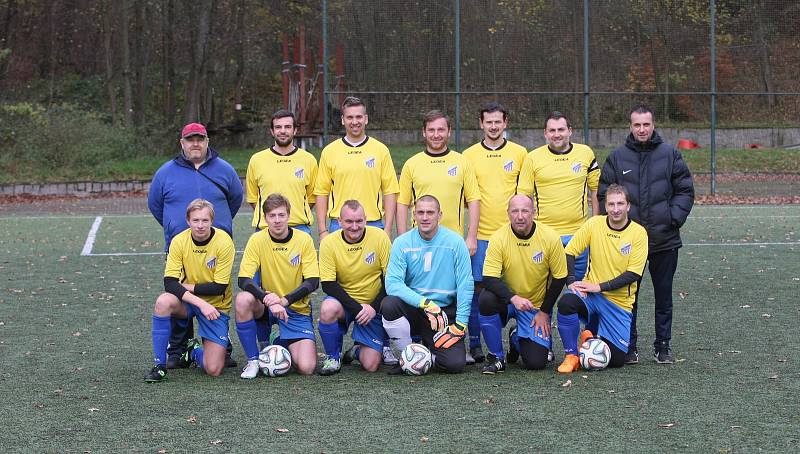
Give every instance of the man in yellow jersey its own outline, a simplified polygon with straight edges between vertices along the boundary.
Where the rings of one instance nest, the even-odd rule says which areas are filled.
[[[389,236],[393,228],[398,188],[396,174],[388,148],[376,139],[366,134],[368,116],[365,104],[357,97],[347,97],[342,106],[342,123],[346,131],[345,136],[327,145],[322,152],[315,187],[317,222],[321,240],[330,233],[340,229],[338,219],[343,202],[347,200],[358,200],[364,207],[368,225],[383,228]]]
[[[558,234],[549,227],[539,222],[534,222],[535,212],[533,201],[527,195],[515,195],[508,203],[508,218],[510,223],[502,227],[491,237],[484,266],[483,290],[479,298],[481,330],[489,350],[488,364],[481,369],[483,374],[494,374],[507,370],[502,340],[502,328],[512,318],[517,319],[517,344],[512,346],[510,352],[520,356],[526,369],[538,370],[545,369],[552,346],[550,323],[550,313],[566,281],[567,269],[563,245]]]
[[[568,273],[567,282],[569,291],[565,292],[558,301],[558,329],[566,353],[563,362],[558,368],[559,373],[571,373],[579,368],[578,348],[580,323],[595,318],[598,322],[596,332],[586,329],[580,335],[580,343],[596,335],[608,345],[611,351],[610,367],[622,367],[625,363],[625,357],[629,346],[633,304],[648,255],[648,235],[644,228],[627,217],[631,207],[628,192],[623,186],[611,184],[605,193],[605,208],[608,215],[592,217],[578,229],[566,247]],[[589,267],[585,280],[577,280],[575,273],[575,257],[589,248]]]
[[[530,152],[525,159],[519,181],[518,193],[532,196],[537,210],[537,221],[545,224],[556,230],[560,234],[564,246],[568,243],[572,236],[589,217],[589,202],[594,215],[600,213],[597,194],[600,172],[593,150],[585,145],[571,143],[572,128],[567,117],[557,111],[550,114],[545,121],[544,136],[548,143]],[[576,258],[576,278],[580,280],[585,275],[588,255],[585,253]]]
[[[510,199],[517,191],[517,182],[527,151],[524,147],[506,139],[504,134],[508,124],[508,112],[505,107],[496,102],[490,102],[480,110],[479,123],[484,135],[483,140],[464,151],[464,155],[475,171],[480,193],[480,213],[476,253],[470,257],[475,288],[469,324],[470,361],[473,357],[475,362],[483,362],[484,356],[481,348],[478,300],[483,276],[483,265],[490,237],[502,226],[508,222],[506,208]]]
[[[256,319],[269,318],[268,324],[278,323],[281,340],[287,344],[294,365],[300,374],[311,375],[316,367],[315,337],[311,316],[310,294],[319,286],[319,272],[316,253],[311,236],[305,232],[288,227],[292,207],[287,198],[280,194],[270,194],[263,203],[263,211],[269,228],[253,234],[247,242],[240,266],[238,284],[243,291],[238,294],[235,301],[237,333],[248,360],[241,377],[247,379],[255,378],[259,374]],[[253,278],[258,270],[261,271],[260,282],[255,282]]]
[[[321,305],[318,326],[318,331],[327,355],[319,375],[332,375],[340,371],[341,362],[348,363],[356,358],[365,370],[375,372],[381,364],[385,333],[379,311],[381,302],[386,295],[383,279],[386,273],[391,247],[389,236],[381,229],[366,225],[366,218],[363,207],[358,201],[350,200],[344,202],[340,212],[341,231],[326,237],[320,244],[320,275],[322,288],[327,295]],[[352,333],[354,345],[340,360],[344,335],[353,321],[355,322]]]
[[[271,115],[270,132],[274,140],[274,146],[258,152],[250,158],[246,175],[246,199],[254,210],[252,225],[258,230],[264,230],[267,226],[261,207],[267,194],[280,193],[287,197],[293,209],[289,221],[289,226],[310,233],[313,220],[311,207],[315,202],[313,191],[318,166],[315,157],[306,151],[295,146],[293,142],[296,131],[296,120],[294,114],[287,110],[280,110]]]
[[[403,167],[400,178],[400,190],[397,206],[397,229],[398,235],[408,231],[408,209],[421,195],[433,195],[440,201],[442,212],[441,226],[448,228],[462,236],[464,231],[463,207],[466,201],[469,212],[469,225],[465,240],[470,254],[474,254],[477,247],[477,233],[480,208],[480,195],[474,169],[462,155],[456,151],[449,149],[448,142],[451,132],[449,117],[439,110],[431,110],[423,116],[423,133],[426,145],[426,149],[407,160]]]
[[[225,363],[226,349],[229,345],[228,326],[232,292],[230,285],[230,279],[235,253],[234,245],[229,235],[223,230],[212,227],[214,216],[214,206],[204,199],[194,199],[186,209],[186,220],[189,228],[174,237],[170,243],[164,275],[164,292],[156,300],[152,320],[152,339],[155,365],[145,378],[145,382],[159,382],[166,379],[167,347],[172,329],[172,322],[185,329],[191,317],[196,318],[202,343],[193,339],[189,343],[189,348],[185,354],[187,363],[190,358],[210,376],[220,376]]]

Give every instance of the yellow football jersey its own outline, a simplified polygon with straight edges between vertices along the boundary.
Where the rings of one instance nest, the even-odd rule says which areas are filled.
[[[560,237],[555,231],[538,222],[530,238],[519,238],[508,224],[500,228],[490,239],[484,264],[484,276],[501,278],[513,293],[529,300],[538,310],[544,299],[547,288],[553,278],[560,279],[567,276],[566,258]]]
[[[296,289],[305,278],[319,278],[319,271],[316,253],[311,236],[301,230],[292,229],[289,237],[281,241],[274,240],[267,229],[254,233],[249,239],[245,248],[239,271],[239,277],[253,278],[257,270],[261,271],[261,286],[264,291],[271,292],[284,296]],[[310,315],[310,295],[291,304],[289,308],[301,314]]]
[[[433,155],[425,151],[418,153],[407,160],[403,167],[400,178],[400,191],[397,202],[411,207],[417,199],[424,195],[432,195],[440,201],[442,215],[441,224],[463,236],[464,226],[463,216],[464,212],[464,202],[480,201],[480,194],[474,170],[462,154],[452,150],[448,151],[440,155]]]
[[[288,199],[291,205],[289,225],[310,225],[314,222],[310,205],[316,201],[313,192],[318,166],[317,162],[313,155],[302,149],[298,148],[286,155],[281,155],[270,148],[256,153],[249,160],[246,177],[246,201],[255,205],[252,226],[261,229],[266,229],[267,225],[262,209],[263,202],[271,193],[280,193]]]
[[[235,248],[231,237],[223,230],[214,228],[212,237],[204,244],[196,244],[191,235],[191,229],[187,229],[174,237],[169,248],[165,269],[164,276],[177,278],[181,283],[196,284],[210,283],[227,284],[227,289],[223,295],[212,295],[198,296],[219,310],[226,313],[230,310],[232,301],[232,288],[230,281],[235,255]]]
[[[590,147],[582,144],[572,144],[572,148],[564,153],[554,153],[546,144],[530,152],[525,159],[519,181],[518,193],[532,195],[537,211],[537,220],[553,228],[561,235],[571,235],[589,218],[588,203],[588,190],[597,192],[600,172],[594,153]]]
[[[478,240],[488,240],[499,228],[508,223],[507,206],[511,197],[517,193],[517,182],[527,151],[524,147],[510,141],[504,141],[503,145],[494,150],[487,147],[481,142],[473,145],[464,151],[464,155],[475,170],[481,198],[480,209],[480,218],[478,232]]]
[[[375,227],[367,226],[364,236],[358,243],[351,244],[346,241],[341,230],[325,237],[320,244],[320,279],[324,282],[338,282],[347,294],[361,304],[370,304],[376,297],[382,286],[382,276],[385,276],[391,248],[391,242],[384,230]]]
[[[607,216],[602,216],[594,216],[581,226],[567,245],[565,249],[566,254],[578,256],[589,246],[589,262],[587,274],[585,280],[597,284],[612,280],[626,271],[630,271],[642,276],[648,254],[648,238],[646,230],[640,225],[631,220],[627,226],[621,230],[612,229],[607,222]],[[630,285],[603,293],[608,299],[626,311],[631,312],[637,289],[637,282]]]
[[[327,145],[322,152],[314,192],[314,196],[329,196],[328,218],[339,218],[341,207],[345,201],[352,199],[359,201],[364,207],[367,221],[380,221],[383,216],[383,195],[399,193],[396,174],[388,147],[372,137],[368,137],[363,143],[357,146],[351,145],[342,138]]]

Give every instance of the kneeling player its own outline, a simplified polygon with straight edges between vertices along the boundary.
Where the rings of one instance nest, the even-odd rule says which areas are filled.
[[[236,327],[239,338],[248,360],[241,377],[247,379],[255,378],[259,373],[256,319],[264,319],[270,326],[277,321],[280,331],[280,338],[287,343],[293,364],[301,374],[312,375],[316,366],[315,336],[311,317],[310,294],[319,286],[319,275],[316,253],[311,236],[305,232],[288,227],[290,204],[286,198],[279,194],[270,194],[262,205],[268,228],[252,234],[246,245],[240,267],[238,285],[243,291],[236,296]],[[256,283],[252,277],[260,270],[261,282]]]
[[[327,236],[320,242],[320,267],[321,285],[327,296],[321,306],[318,328],[327,356],[320,371],[320,375],[331,375],[340,371],[340,359],[344,334],[351,323],[355,320],[352,335],[355,346],[341,360],[347,363],[356,358],[365,370],[375,372],[381,364],[385,333],[377,310],[385,294],[383,279],[387,269],[391,244],[389,237],[382,229],[366,225],[365,211],[359,201],[349,200],[342,205],[339,220],[342,229]]]
[[[549,352],[552,348],[550,314],[566,279],[567,271],[563,246],[557,233],[543,224],[534,222],[536,213],[532,199],[526,195],[516,195],[510,199],[507,212],[510,223],[499,229],[490,239],[483,270],[483,281],[484,289],[479,296],[480,322],[482,333],[489,349],[488,364],[481,369],[484,374],[493,374],[505,371],[506,367],[501,331],[510,318],[517,318],[516,336],[512,336],[509,356],[512,363],[520,353],[526,369],[542,369],[546,367]]]
[[[416,199],[413,215],[417,227],[396,238],[392,246],[386,280],[387,297],[382,301],[381,308],[384,328],[397,349],[401,350],[411,343],[412,333],[421,337],[423,342],[433,353],[435,365],[439,370],[450,373],[463,372],[466,362],[466,349],[462,342],[469,317],[473,288],[469,252],[461,236],[439,224],[442,214],[438,200],[429,194]],[[388,372],[399,375],[403,370],[398,366]]]
[[[228,331],[229,311],[231,304],[230,278],[235,254],[234,244],[227,233],[213,227],[214,209],[211,203],[202,199],[194,199],[186,209],[186,218],[189,228],[174,237],[170,245],[164,276],[165,292],[157,298],[152,319],[152,337],[155,366],[145,378],[145,382],[158,382],[166,378],[167,347],[171,332],[171,318],[180,326],[187,326],[190,317],[196,317],[202,342],[191,341],[189,350],[185,354],[209,375],[218,377],[222,372],[225,361],[226,349],[229,344]]]
[[[627,190],[622,186],[614,184],[608,187],[605,202],[607,215],[590,218],[575,234],[566,247],[568,271],[568,290],[558,301],[558,327],[565,350],[565,359],[558,369],[559,373],[571,373],[579,368],[579,359],[577,355],[580,324],[590,318],[599,320],[597,334],[585,329],[580,335],[581,342],[596,335],[607,343],[611,351],[610,367],[622,367],[629,343],[632,307],[648,254],[648,239],[646,229],[628,218],[630,206]],[[589,247],[589,267],[586,280],[575,281],[575,258]]]

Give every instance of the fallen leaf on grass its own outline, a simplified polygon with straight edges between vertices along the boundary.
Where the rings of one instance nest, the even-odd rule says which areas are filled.
[[[167,452],[167,450],[165,449],[160,449],[156,452],[158,452],[158,454],[166,454]]]
[[[289,431],[288,429],[284,428],[278,428],[277,427],[276,432],[281,433],[288,433]]]
[[[777,360],[778,362],[783,363],[784,363],[788,361],[786,358],[781,358]]]
[[[752,307],[750,305],[746,304],[744,305],[739,306],[740,308],[744,308],[744,309]]]
[[[77,331],[73,333],[72,332],[72,336],[77,337],[81,336],[81,332]]]
[[[664,424],[659,424],[658,427],[663,428],[671,428],[675,426],[675,423],[662,423]]]
[[[186,420],[188,423],[195,424],[197,421],[197,417],[193,415],[192,415]]]
[[[679,296],[681,299],[685,299],[689,294],[688,292],[679,292]]]
[[[765,314],[761,314],[761,317],[766,318],[771,318],[772,316],[772,315],[768,313],[763,313]]]
[[[732,429],[739,429],[743,427],[738,425],[737,425],[733,425],[729,427]]]
[[[53,391],[55,395],[63,395],[64,391],[62,390],[64,389],[58,388]]]
[[[772,380],[776,380],[780,377],[777,374],[775,375],[769,376],[768,379]]]
[[[429,438],[424,436],[420,438],[420,441],[424,443],[429,441]]]
[[[217,440],[212,440],[211,439],[210,444],[215,445],[219,445],[223,444],[223,441],[220,439],[215,439]]]
[[[572,381],[573,380],[569,379],[568,380],[561,385],[561,386],[566,388],[571,387],[572,383]]]
[[[91,413],[99,411],[99,408],[93,407],[91,407],[87,410]]]
[[[36,403],[33,403],[33,407],[39,409],[44,408],[44,404],[38,402],[34,402]]]
[[[488,398],[483,400],[483,403],[490,405],[494,403],[495,401],[495,397],[490,395]]]
[[[616,391],[612,389],[613,390],[608,390],[606,391],[610,394],[614,394]]]

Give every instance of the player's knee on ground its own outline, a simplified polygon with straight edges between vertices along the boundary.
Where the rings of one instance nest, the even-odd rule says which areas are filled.
[[[179,303],[178,299],[174,295],[165,292],[159,295],[156,300],[154,306],[154,312],[156,315],[165,316],[170,315],[173,313],[177,303]]]
[[[565,315],[578,314],[585,319],[588,315],[586,307],[582,300],[576,295],[572,293],[564,293],[558,301],[558,313]]]
[[[314,342],[309,339],[300,339],[290,344],[289,349],[292,359],[292,361],[298,373],[302,375],[312,375],[314,372],[317,364],[316,353],[316,346]]]
[[[460,342],[448,349],[442,349],[432,350],[432,352],[435,356],[435,365],[438,371],[445,373],[460,373],[464,371],[466,366],[466,359],[464,343]]]
[[[326,298],[322,303],[320,307],[320,314],[319,318],[320,322],[325,323],[332,323],[336,320],[341,313],[342,305],[337,300],[330,298]]]
[[[519,339],[520,349],[520,355],[525,369],[532,370],[543,370],[547,365],[547,359],[549,351],[547,348],[529,339],[521,338]]]
[[[607,339],[603,337],[600,338],[608,345],[611,352],[611,358],[608,366],[607,367],[611,368],[615,368],[622,367],[625,363],[625,358],[626,352],[624,352]]]
[[[381,303],[381,307],[380,312],[383,317],[388,320],[395,320],[403,316],[404,316],[403,307],[405,304],[400,298],[393,296],[386,296]]]
[[[506,305],[493,293],[487,290],[483,290],[479,295],[479,301],[478,299],[480,315],[489,316],[496,314],[500,314],[501,318],[505,319]]]
[[[379,368],[382,362],[382,352],[366,347],[362,345],[359,350],[359,361],[363,369],[368,372],[376,372]]]

